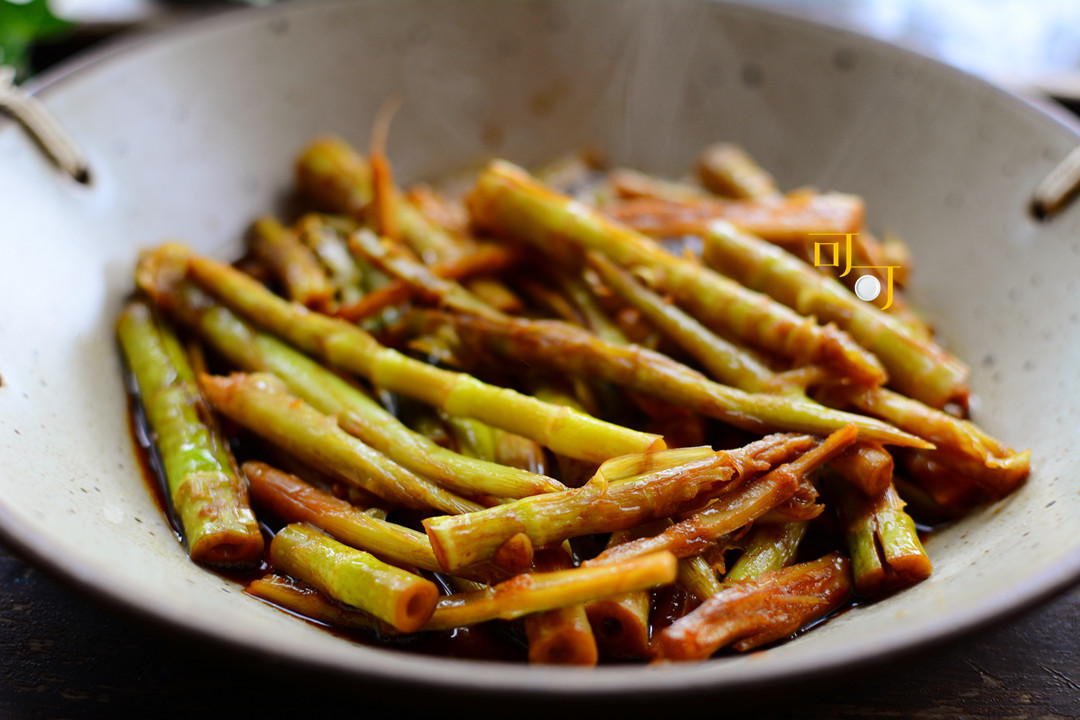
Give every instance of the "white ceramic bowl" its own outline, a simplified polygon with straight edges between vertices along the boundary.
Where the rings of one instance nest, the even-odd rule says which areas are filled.
[[[391,685],[404,682],[465,691],[624,698],[688,691],[727,692],[855,666],[977,626],[1063,588],[1080,574],[1080,502],[1076,448],[1080,446],[1080,206],[1041,224],[1027,210],[1034,186],[1079,140],[1078,133],[995,88],[923,58],[863,38],[746,8],[704,2],[381,0],[342,4],[294,5],[234,15],[105,52],[40,81],[40,96],[89,155],[93,182],[85,188],[62,177],[12,122],[0,130],[0,534],[36,561],[130,610],[203,638]],[[1033,449],[1033,476],[1017,493],[932,536],[933,577],[916,587],[833,620],[811,633],[764,653],[675,667],[605,667],[589,670],[493,665],[408,655],[351,644],[246,597],[236,586],[190,563],[144,488],[127,427],[126,403],[112,329],[139,248],[176,236],[222,259],[236,256],[241,231],[254,216],[274,207],[290,184],[292,158],[307,138],[329,130],[364,144],[376,108],[393,95],[404,99],[388,148],[402,182],[433,177],[498,154],[527,165],[590,143],[618,163],[662,173],[681,173],[705,143],[725,138],[742,143],[788,187],[811,184],[865,195],[873,228],[895,230],[912,245],[918,264],[912,299],[935,318],[946,344],[971,362],[976,420],[1012,445]]]

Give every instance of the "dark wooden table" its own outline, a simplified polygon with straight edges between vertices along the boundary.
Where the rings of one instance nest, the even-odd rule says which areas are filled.
[[[179,638],[160,630],[135,623],[65,587],[0,547],[0,719],[151,716],[277,717],[291,711],[312,717],[346,713],[369,720],[383,716],[407,717],[394,697],[373,702],[370,691],[339,685],[337,691],[321,686],[314,678],[298,676],[287,668],[271,666]],[[778,691],[765,712],[738,713],[738,717],[861,718],[962,718],[1059,719],[1080,717],[1080,587],[1004,625],[889,667],[871,669],[856,680],[842,678],[782,699]],[[450,703],[434,717],[476,717],[483,710]],[[707,715],[685,708],[687,714],[703,718],[720,717],[722,706],[711,705]],[[558,715],[573,716],[573,708],[563,708]]]

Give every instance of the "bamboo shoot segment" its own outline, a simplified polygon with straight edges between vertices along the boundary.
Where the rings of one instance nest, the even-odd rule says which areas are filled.
[[[1010,492],[1027,477],[1030,471],[1030,450],[1016,452],[972,423],[885,388],[840,390],[836,395],[863,412],[884,419],[902,429],[906,429],[935,444],[935,449],[927,452],[935,461],[964,475],[993,497],[1002,497]]]
[[[166,245],[144,260],[140,267],[141,287],[151,287],[161,281],[154,278],[156,268],[175,274],[177,263],[232,309],[299,348],[341,370],[356,373],[389,390],[403,394],[455,414],[464,415],[530,438],[562,455],[598,462],[622,455],[665,448],[662,438],[608,423],[567,407],[557,407],[506,388],[494,387],[469,376],[434,367],[379,344],[370,334],[347,322],[308,311],[277,296],[249,276],[225,264],[190,254],[184,246]]]
[[[877,496],[891,484],[894,465],[893,457],[879,444],[862,442],[856,444],[829,462],[829,469],[859,489],[867,496]]]
[[[668,553],[657,553],[625,562],[600,567],[580,568],[544,573],[524,573],[484,590],[445,597],[439,600],[437,609],[423,628],[429,630],[450,629],[495,619],[509,620],[529,614],[672,583],[677,575],[677,560]]]
[[[837,552],[815,561],[763,573],[755,578],[734,584],[708,599],[694,611],[678,620],[659,634],[654,644],[656,659],[681,661],[705,659],[724,646],[732,644],[736,650],[745,651],[788,636],[806,624],[826,615],[847,599],[851,591],[850,562]]]
[[[851,558],[856,590],[861,594],[870,595],[919,582],[930,575],[932,566],[920,540],[913,520],[904,510],[905,504],[891,484],[885,491],[875,498],[868,498],[843,482],[829,486],[834,489],[841,516],[845,524],[848,553]]]
[[[296,234],[271,216],[257,220],[251,229],[249,243],[252,255],[267,267],[279,281],[283,287],[286,297],[305,306],[321,310],[328,308],[334,297],[334,286],[312,251],[300,241]]]
[[[412,632],[420,628],[433,614],[438,596],[438,588],[430,581],[400,568],[384,563],[368,553],[349,547],[308,526],[295,524],[287,526],[277,533],[270,547],[270,559],[273,567],[315,587],[334,600],[368,612],[402,632]]]
[[[663,550],[671,552],[680,558],[688,558],[701,553],[724,536],[759,518],[793,497],[808,474],[827,462],[852,444],[855,439],[855,429],[849,426],[831,435],[811,450],[732,491],[722,495],[713,503],[652,537],[644,537],[609,548],[587,564],[598,564]]]
[[[730,143],[716,143],[705,148],[698,157],[697,170],[702,183],[710,190],[718,195],[744,199],[760,198],[778,195],[779,191],[774,178],[756,162],[753,157],[740,146]]]
[[[605,217],[593,209],[550,190],[510,163],[498,161],[491,163],[480,176],[467,200],[474,222],[482,228],[514,240],[527,242],[564,258],[572,258],[590,250],[602,254],[620,267],[639,268],[649,276],[654,287],[669,293],[708,326],[715,327],[754,346],[803,364],[820,363],[838,367],[856,382],[874,384],[882,382],[886,377],[878,360],[834,328],[823,327],[780,304],[690,260],[670,255],[647,237]]]
[[[140,399],[162,460],[171,504],[181,524],[190,555],[196,562],[225,567],[256,563],[262,555],[264,542],[256,519],[249,505],[246,481],[237,472],[223,439],[210,423],[207,410],[185,352],[171,328],[143,303],[133,303],[126,308],[117,324],[118,339],[139,391]]]
[[[477,563],[512,558],[518,563],[525,562],[523,538],[529,540],[531,547],[541,547],[582,535],[626,529],[645,522],[670,516],[690,503],[719,494],[729,484],[747,473],[768,469],[772,464],[761,459],[771,452],[797,452],[807,446],[807,436],[772,435],[738,450],[715,452],[704,458],[674,468],[650,472],[615,482],[608,482],[602,468],[586,485],[580,488],[526,498],[495,507],[458,516],[436,516],[423,521],[439,563],[449,572]],[[521,551],[508,554],[508,546]]]
[[[888,372],[890,383],[901,392],[938,409],[950,402],[966,403],[968,391],[966,384],[968,370],[966,366],[931,340],[919,336],[897,319],[858,297],[838,282],[818,272],[781,248],[737,230],[729,223],[713,222],[704,234],[705,244],[704,258],[710,266],[753,289],[764,293],[804,315],[813,315],[825,322],[835,322],[864,347],[880,358]]]
[[[271,335],[259,331],[190,283],[182,282],[173,286],[147,278],[157,303],[183,324],[196,332],[219,353],[239,369],[249,372],[270,372],[282,379],[291,392],[325,415],[337,415],[339,424],[343,429],[404,467],[445,488],[472,498],[485,496],[514,498],[565,488],[553,478],[501,464],[468,457],[442,447],[408,427],[359,388]]]
[[[723,221],[771,242],[787,246],[802,247],[822,235],[845,235],[859,232],[864,218],[864,203],[860,197],[837,193],[806,193],[755,200],[723,200],[714,198],[675,201],[644,198],[624,201],[606,210],[612,218],[645,235],[658,238],[705,234],[711,222]]]
[[[273,375],[236,373],[228,377],[203,376],[200,383],[214,407],[227,416],[302,460],[340,480],[359,486],[380,497],[403,506],[418,509],[430,508],[453,513],[470,512],[483,506],[456,495],[412,473],[340,429],[334,418],[323,414],[289,393],[283,382]]]
[[[596,665],[599,656],[597,645],[584,603],[575,603],[526,616],[524,625],[529,646],[529,662],[536,664],[582,665],[587,666]],[[571,569],[573,565],[571,555],[562,547],[553,547],[538,554],[533,565],[533,572],[550,572]]]
[[[606,657],[621,658],[644,658],[649,653],[651,594],[646,591],[635,591],[591,601],[584,607],[599,648]],[[617,531],[610,534],[607,546],[610,547],[626,540],[633,536],[627,531]],[[680,560],[680,577],[682,572],[682,564]]]
[[[617,384],[752,432],[786,431],[825,434],[849,425],[856,425],[862,438],[906,446],[925,447],[928,443],[910,434],[863,416],[839,412],[798,396],[749,393],[713,382],[700,373],[658,352],[638,346],[607,342],[583,329],[563,322],[448,314],[436,311],[416,311],[410,314],[410,321],[426,331],[448,329],[456,334],[456,352],[462,356],[471,352],[498,358],[500,362],[519,363],[522,370],[543,367],[550,370]]]
[[[348,502],[310,485],[299,478],[260,462],[248,462],[242,467],[251,484],[252,496],[258,505],[269,510],[277,517],[289,523],[306,523],[316,527],[343,543],[355,548],[369,552],[388,562],[437,571],[439,567],[425,535],[415,530],[372,517],[357,509]]]
[[[799,544],[804,536],[809,525],[807,521],[756,525],[752,530],[743,553],[725,576],[725,582],[735,582],[754,577],[766,571],[777,570],[790,564],[795,559]]]

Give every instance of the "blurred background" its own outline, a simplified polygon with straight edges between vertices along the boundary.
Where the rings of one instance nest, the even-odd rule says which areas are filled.
[[[1020,92],[1052,95],[1074,109],[1080,109],[1080,0],[827,0],[757,0],[781,12],[803,16],[886,40],[937,58]],[[269,4],[275,0],[0,0],[0,64],[14,66],[22,80],[74,53],[122,33],[159,28],[216,13],[240,11],[244,6]]]

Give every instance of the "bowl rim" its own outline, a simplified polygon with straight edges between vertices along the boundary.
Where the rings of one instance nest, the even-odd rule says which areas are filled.
[[[221,645],[238,654],[254,656],[270,664],[389,685],[422,685],[447,694],[474,692],[517,697],[542,695],[549,699],[634,699],[678,693],[743,695],[781,681],[789,686],[839,674],[842,670],[862,670],[893,662],[918,650],[950,642],[1006,620],[1080,583],[1080,549],[1063,556],[1056,564],[961,611],[948,611],[912,631],[884,631],[873,638],[814,657],[798,656],[752,667],[725,668],[721,659],[665,671],[655,666],[620,666],[583,669],[533,666],[415,655],[389,649],[363,647],[364,664],[307,653],[225,628],[198,625],[170,608],[144,604],[125,595],[81,562],[68,561],[57,545],[21,519],[17,508],[9,507],[0,498],[0,540],[13,551],[64,584],[135,621],[202,642]],[[22,85],[27,91],[47,97],[67,80],[112,60],[135,57],[143,48],[233,26],[263,23],[278,16],[387,4],[394,0],[338,0],[330,2],[302,2],[257,8],[236,8],[162,29],[138,30],[68,59]],[[955,75],[958,82],[974,83],[984,91],[1003,96],[1054,131],[1071,135],[1080,146],[1080,123],[1062,113],[1050,112],[1039,103],[910,49],[772,8],[721,0],[693,0],[724,5],[728,12],[762,16],[805,32],[833,34],[851,45],[896,51],[921,70]],[[0,117],[0,132],[15,122]],[[457,3],[480,3],[494,0],[452,0]]]

